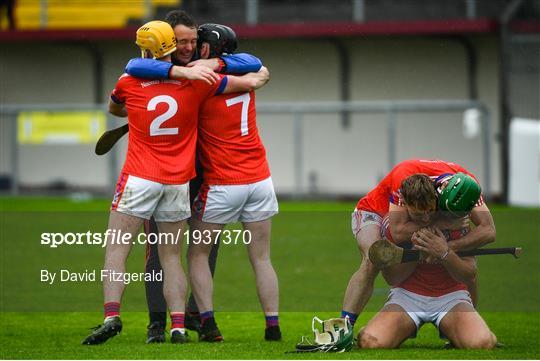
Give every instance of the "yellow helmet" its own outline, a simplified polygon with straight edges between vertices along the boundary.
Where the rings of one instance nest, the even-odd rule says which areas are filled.
[[[168,23],[161,21],[151,21],[138,28],[136,35],[136,44],[141,48],[142,57],[145,57],[146,50],[150,51],[154,59],[158,59],[175,52],[177,41],[173,29]]]

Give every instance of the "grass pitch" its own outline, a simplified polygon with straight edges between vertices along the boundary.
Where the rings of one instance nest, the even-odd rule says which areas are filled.
[[[1,255],[0,342],[2,359],[142,359],[438,359],[530,359],[540,357],[540,209],[529,210],[501,207],[492,208],[497,228],[497,247],[522,245],[525,254],[518,261],[506,256],[479,257],[480,297],[479,309],[491,328],[506,347],[491,351],[445,350],[434,326],[424,325],[416,339],[407,341],[401,349],[369,351],[355,349],[345,354],[289,354],[302,335],[311,336],[310,324],[313,314],[323,318],[336,317],[339,313],[343,294],[349,278],[359,264],[359,255],[350,232],[350,214],[354,203],[281,203],[281,214],[274,219],[272,242],[272,257],[280,282],[282,342],[270,343],[263,341],[264,319],[259,307],[253,277],[244,247],[240,245],[221,248],[215,280],[216,319],[226,340],[221,344],[198,344],[195,334],[191,333],[192,343],[185,345],[144,345],[147,319],[143,284],[139,282],[128,285],[122,306],[123,333],[103,345],[94,347],[81,346],[80,342],[89,332],[88,328],[102,322],[101,283],[95,282],[45,285],[39,279],[40,269],[58,270],[63,268],[79,271],[102,267],[103,249],[95,246],[68,246],[52,249],[39,244],[40,232],[62,232],[103,231],[107,221],[108,200],[76,203],[63,199],[26,199],[2,198],[1,203],[0,234]],[[374,295],[356,325],[356,332],[385,301],[388,286],[378,278]],[[134,246],[127,269],[133,272],[142,271],[144,246]]]

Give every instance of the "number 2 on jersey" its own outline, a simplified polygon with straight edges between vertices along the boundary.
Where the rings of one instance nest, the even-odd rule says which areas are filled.
[[[225,100],[228,107],[242,102],[241,119],[241,135],[244,136],[248,134],[248,112],[250,100],[250,93],[245,93],[241,95],[233,98]]]
[[[176,135],[180,132],[178,128],[161,128],[160,126],[165,122],[175,116],[178,110],[178,105],[176,101],[173,97],[166,95],[160,95],[152,98],[149,102],[147,108],[148,111],[152,111],[156,110],[157,105],[161,103],[166,103],[168,106],[168,110],[164,113],[158,116],[151,122],[150,127],[150,136],[171,135]]]

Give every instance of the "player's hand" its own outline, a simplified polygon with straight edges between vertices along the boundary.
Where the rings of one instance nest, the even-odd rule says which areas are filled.
[[[254,74],[256,74],[258,82],[256,88],[257,89],[261,87],[266,84],[269,80],[270,78],[270,74],[268,69],[264,66],[262,66],[258,72]]]
[[[219,75],[212,70],[206,67],[202,66],[185,67],[177,66],[173,66],[171,70],[171,78],[181,78],[193,80],[201,80],[211,85],[215,84],[220,79]]]
[[[424,263],[433,264],[437,262],[435,257],[431,256],[430,254],[423,250],[423,248],[421,244],[422,240],[421,235],[420,237],[419,231],[417,231],[412,234],[411,238],[411,242],[413,245],[413,249],[419,250],[421,254],[420,259],[420,260],[424,262]]]
[[[424,262],[428,264],[439,264],[440,262],[441,261],[437,258],[430,255],[429,256],[428,255],[424,261]]]
[[[421,249],[418,247],[416,247],[420,245],[421,238],[419,233],[420,231],[421,230],[414,232],[411,237],[411,243],[413,244],[413,248],[419,250]]]
[[[201,59],[193,61],[187,64],[187,67],[203,66],[208,68],[214,71],[218,71],[220,66],[218,59],[219,58],[214,58],[210,59]]]
[[[442,233],[438,228],[424,228],[414,233],[413,237],[414,239],[415,248],[425,252],[430,256],[436,259],[441,259],[449,250],[449,248],[446,239]]]

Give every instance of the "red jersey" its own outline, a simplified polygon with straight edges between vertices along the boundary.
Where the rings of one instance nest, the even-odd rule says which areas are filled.
[[[195,176],[195,156],[199,108],[202,102],[222,88],[226,81],[220,81],[213,85],[209,85],[202,81],[174,80],[148,80],[137,78],[124,74],[119,79],[111,95],[113,101],[120,104],[124,102],[128,113],[129,133],[129,141],[126,159],[122,172],[128,174],[164,184],[182,184],[187,182]]]
[[[203,168],[203,176],[205,184],[216,185],[247,184],[263,180],[271,176],[266,158],[266,152],[259,135],[256,122],[255,91],[247,93],[224,94],[207,99],[201,109],[199,120],[198,151],[200,162]]]
[[[402,206],[403,202],[400,192],[400,187],[403,180],[414,174],[421,173],[427,175],[435,181],[460,172],[464,173],[472,177],[477,181],[474,176],[461,166],[455,163],[436,160],[413,159],[402,162],[395,166],[374,189],[358,202],[357,209],[375,212],[383,217],[388,214],[390,202]],[[407,280],[396,286],[421,295],[433,297],[437,297],[460,290],[467,290],[466,285],[454,279],[441,264],[419,264],[413,273]],[[454,232],[447,232],[447,241],[463,237],[468,230]],[[476,205],[483,204],[482,196]]]
[[[468,290],[467,286],[463,283],[456,280],[449,274],[445,267],[439,264],[432,264],[420,263],[416,268],[412,275],[408,277],[405,281],[395,287],[402,288],[414,293],[426,296],[437,297],[460,290]],[[448,232],[447,239],[450,240],[461,238],[468,233],[468,229],[467,230],[459,231]]]
[[[455,163],[438,160],[413,159],[402,162],[398,164],[383,178],[379,184],[357,203],[356,209],[377,213],[383,218],[389,211],[389,203],[404,205],[400,193],[400,188],[402,181],[412,175],[419,173],[425,174],[430,177],[435,181],[438,178],[447,174],[452,175],[461,172],[466,174],[474,178],[478,182],[475,176],[470,173],[461,166]],[[483,199],[481,196],[477,205],[483,204]]]

